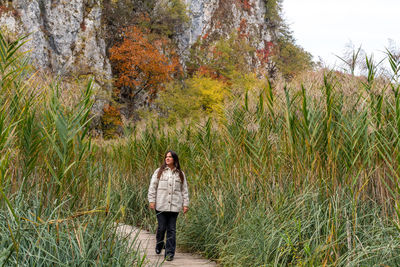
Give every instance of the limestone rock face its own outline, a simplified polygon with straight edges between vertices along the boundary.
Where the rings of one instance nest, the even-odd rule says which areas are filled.
[[[185,30],[184,34],[179,38],[182,48],[187,48],[194,44],[200,36],[202,36],[211,25],[212,17],[219,4],[220,0],[185,0],[187,6],[189,11],[189,15],[190,21],[189,27]]]
[[[46,68],[58,75],[83,75],[94,74],[106,78],[111,78],[111,68],[106,56],[105,43],[101,36],[103,31],[101,20],[102,11],[100,1],[68,0],[49,1],[47,0],[12,0],[12,8],[18,13],[12,12],[2,14],[1,19],[10,21],[1,25],[9,31],[21,34],[31,34],[25,48],[30,51],[33,60],[33,64],[39,68]],[[15,21],[15,23],[8,23],[11,21]]]
[[[260,52],[260,58],[256,59],[259,64],[272,39],[272,32],[268,28],[265,19],[266,10],[264,0],[185,0],[187,6],[189,10],[190,23],[188,28],[184,32],[178,39],[180,49],[184,52],[200,38],[205,39],[209,38],[215,40],[222,37],[226,37],[234,31],[247,37],[253,47]]]
[[[103,38],[102,14],[101,0],[13,0],[4,8],[5,12],[0,13],[0,25],[2,30],[15,36],[30,34],[28,40],[22,49],[29,50],[33,65],[38,69],[46,70],[53,74],[64,77],[79,78],[83,76],[90,76],[95,78],[96,102],[93,111],[95,115],[94,123],[95,125],[101,115],[104,104],[109,97],[112,86],[111,82],[112,74],[110,63],[106,55],[106,46]]]

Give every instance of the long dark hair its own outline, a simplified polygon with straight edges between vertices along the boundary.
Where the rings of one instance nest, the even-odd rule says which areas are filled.
[[[157,176],[157,177],[159,180],[163,172],[167,166],[166,162],[165,161],[166,157],[168,153],[171,153],[172,156],[174,161],[175,171],[177,171],[179,174],[180,179],[183,184],[184,180],[184,176],[183,173],[180,168],[179,158],[178,157],[177,153],[171,150],[170,150],[165,153],[163,163],[159,169]]]

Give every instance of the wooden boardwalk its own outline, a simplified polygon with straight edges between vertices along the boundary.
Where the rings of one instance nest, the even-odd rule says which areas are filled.
[[[133,241],[137,235],[136,246],[139,246],[142,255],[145,254],[147,258],[146,266],[161,266],[165,267],[169,266],[190,267],[200,267],[217,266],[215,262],[205,259],[198,255],[189,253],[183,253],[178,250],[175,254],[173,261],[164,261],[164,249],[158,256],[155,252],[155,235],[147,231],[143,230],[127,225],[120,224],[117,229],[118,233],[123,237],[127,237]]]

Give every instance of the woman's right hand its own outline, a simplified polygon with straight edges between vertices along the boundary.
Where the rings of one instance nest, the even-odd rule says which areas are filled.
[[[155,210],[155,202],[150,202],[149,204],[149,208]]]

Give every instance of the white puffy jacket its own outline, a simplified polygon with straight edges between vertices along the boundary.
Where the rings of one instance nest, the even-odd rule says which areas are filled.
[[[185,174],[183,173],[184,177],[184,181],[182,185],[178,171],[172,170],[167,166],[158,180],[157,176],[159,168],[156,170],[152,176],[148,192],[148,202],[156,202],[156,211],[163,211],[180,212],[183,206],[189,206],[189,196],[187,182]]]

